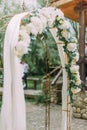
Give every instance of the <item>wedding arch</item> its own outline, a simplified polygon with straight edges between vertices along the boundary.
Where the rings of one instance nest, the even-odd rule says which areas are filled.
[[[73,100],[73,94],[78,92],[81,91],[81,82],[79,72],[79,66],[75,64],[78,61],[79,57],[77,39],[73,36],[71,31],[70,30],[70,23],[65,19],[64,15],[60,9],[57,9],[53,7],[43,7],[45,8],[35,10],[30,13],[28,12],[15,15],[11,20],[7,28],[5,37],[4,48],[4,81],[3,100],[1,112],[1,119],[0,121],[2,130],[26,130],[26,125],[25,106],[24,97],[22,83],[22,79],[23,71],[20,63],[22,56],[28,52],[28,50],[30,43],[34,40],[38,38],[40,38],[40,40],[44,40],[47,35],[47,31],[51,32],[56,42],[58,48],[62,66],[63,70],[63,79],[62,100],[62,130],[69,130],[70,120],[70,113],[71,115],[70,109],[71,105],[70,104]]]

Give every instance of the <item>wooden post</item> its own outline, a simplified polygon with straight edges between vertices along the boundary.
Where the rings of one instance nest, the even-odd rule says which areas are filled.
[[[87,10],[87,4],[85,2],[82,2],[78,3],[78,5],[74,8],[75,10],[75,12],[79,13],[79,44],[80,44],[79,48],[80,58],[79,62],[80,68],[80,73],[81,79],[84,83],[85,81],[85,64],[84,60],[85,56],[85,15],[86,17],[85,13]]]
[[[80,18],[79,21],[79,25],[80,23],[79,28],[80,26],[79,31],[79,40],[80,48],[79,49],[81,62],[80,65],[80,70],[81,80],[84,81],[85,81],[85,66],[84,62],[85,52],[85,12],[83,8],[79,13]]]

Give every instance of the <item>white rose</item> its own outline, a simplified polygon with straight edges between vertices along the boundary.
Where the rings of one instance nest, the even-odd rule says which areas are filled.
[[[79,53],[77,52],[75,52],[76,56],[72,58],[74,58],[77,62],[79,59]]]
[[[27,26],[27,30],[29,34],[31,33],[36,36],[37,36],[38,32],[38,31],[32,23],[30,23],[25,26]]]
[[[76,94],[82,90],[80,88],[76,88],[76,89],[72,87],[71,90],[73,94]]]
[[[79,69],[79,66],[77,65],[72,65],[70,68],[71,73],[78,73]]]
[[[64,30],[69,28],[70,24],[68,21],[64,20],[62,20],[62,22],[60,26],[59,27],[60,29],[64,29]]]
[[[76,37],[72,37],[71,41],[72,40],[75,44],[76,43],[78,42]]]
[[[79,71],[75,74],[78,80],[79,78],[80,80],[80,75]]]
[[[80,85],[81,83],[80,74],[78,73],[80,72],[76,73],[76,85]]]
[[[76,81],[76,85],[80,86],[79,85],[81,84],[81,80],[79,79],[77,80]]]
[[[44,28],[42,22],[40,18],[36,17],[32,17],[31,20],[31,22],[35,27],[39,34],[40,33],[41,34],[42,33]]]
[[[71,65],[75,65],[76,64],[76,60],[74,58],[71,63]]]
[[[70,38],[70,34],[67,30],[63,30],[61,33],[62,35],[65,39],[69,39]]]
[[[19,41],[15,47],[15,51],[16,55],[20,58],[21,57],[28,52],[28,46],[26,46],[27,44],[23,41]]]
[[[77,49],[77,44],[75,43],[69,43],[67,46],[67,48],[68,50],[73,52],[74,51]]]

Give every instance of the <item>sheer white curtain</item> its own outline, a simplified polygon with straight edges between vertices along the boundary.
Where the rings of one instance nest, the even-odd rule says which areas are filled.
[[[11,20],[7,28],[5,36],[4,47],[4,80],[3,93],[3,97],[1,110],[0,117],[0,129],[3,130],[26,130],[26,119],[25,104],[23,88],[22,83],[22,68],[20,62],[20,61],[16,56],[14,52],[14,48],[16,43],[17,43],[18,39],[20,25],[21,19],[28,13],[24,13],[16,15],[15,15]]]
[[[63,49],[63,47],[64,43],[60,43],[58,44],[57,45],[60,57],[63,70],[63,79],[62,94],[62,130],[70,130],[71,116],[71,114],[70,109],[71,111],[70,99],[68,95],[67,95],[68,81],[67,77],[67,73],[65,69],[65,65],[67,62],[67,58],[65,53]],[[56,32],[58,31],[54,28],[55,29],[51,29],[51,32],[57,44],[59,41],[58,38],[55,36],[57,36]]]

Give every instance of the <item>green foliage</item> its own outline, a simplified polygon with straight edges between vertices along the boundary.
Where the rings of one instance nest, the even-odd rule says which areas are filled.
[[[38,0],[38,1],[43,8],[46,4],[46,0]]]
[[[74,32],[70,24],[68,24],[68,28],[66,25],[66,28],[61,28],[61,25],[65,24],[64,23],[64,19],[61,18],[60,20],[57,15],[55,22],[54,23],[54,27],[58,28],[57,29],[57,35],[60,41],[64,42],[63,49],[64,47],[64,51],[66,55],[68,58],[67,57],[67,62],[65,66],[65,68],[67,72],[68,80],[69,84],[68,85],[68,89],[67,91],[70,96],[71,102],[73,101],[73,93],[77,91],[74,90],[81,90],[82,88],[81,80],[80,77],[79,70],[71,71],[70,67],[71,68],[73,68],[73,66],[78,67],[76,64],[77,60],[75,56],[77,56],[76,53],[80,53],[78,51],[78,47],[75,48],[74,45],[74,43],[77,47],[76,43],[77,45],[77,40],[78,38],[74,36],[77,36],[78,32],[74,31],[76,32]],[[69,47],[68,49],[68,45],[70,45],[74,47],[74,50],[71,50]],[[72,24],[75,25],[77,24]],[[77,74],[78,72],[78,76]],[[66,19],[65,20],[66,22]]]
[[[49,95],[46,94],[42,92],[43,93],[41,93],[35,97],[35,101],[37,104],[42,103],[46,104],[45,103],[49,100]]]
[[[4,2],[3,0],[0,0],[0,9],[3,9],[1,10],[0,11],[0,18],[1,18],[3,19],[0,19],[0,67],[3,67],[3,49],[4,37],[6,28],[11,18],[14,14],[19,13],[22,11],[20,7],[21,6],[11,1],[10,5],[8,2]],[[4,16],[8,16],[5,18],[3,18]],[[11,16],[9,18],[9,15],[13,15]]]
[[[60,59],[58,53],[57,47],[53,38],[50,32],[48,31],[47,30],[45,34],[44,32],[44,37],[46,37],[42,40],[41,40],[39,35],[37,38],[37,40],[33,35],[32,37],[32,41],[30,45],[29,49],[31,49],[31,51],[28,51],[30,52],[22,57],[26,60],[30,67],[30,74],[33,75],[37,75],[35,74],[39,75],[44,74],[46,71],[46,61],[48,56],[49,61],[49,65],[53,66],[57,66],[60,65]]]

